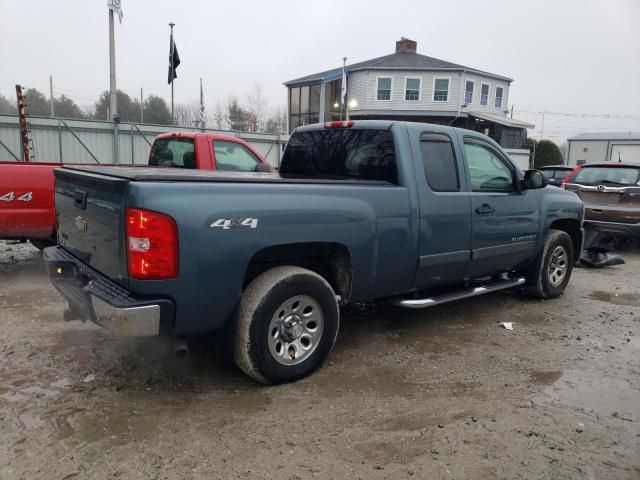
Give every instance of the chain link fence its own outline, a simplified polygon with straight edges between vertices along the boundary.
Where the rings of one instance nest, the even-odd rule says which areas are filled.
[[[88,120],[67,119],[28,116],[28,122],[31,140],[31,160],[38,162],[47,162],[97,164],[146,164],[151,144],[158,134],[170,132],[191,132],[194,128],[150,124],[118,123]],[[198,129],[198,131],[222,134],[241,138],[262,154],[272,166],[278,167],[288,136],[274,134]],[[18,119],[18,115],[0,115],[0,160],[23,160]]]

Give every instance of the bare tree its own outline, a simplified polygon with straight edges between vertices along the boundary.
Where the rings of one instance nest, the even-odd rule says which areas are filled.
[[[269,114],[266,119],[264,123],[263,131],[267,133],[278,134],[286,134],[287,119],[286,118],[287,115],[286,108],[282,106],[277,106],[270,110]]]
[[[224,108],[221,101],[217,101],[212,115],[213,119],[213,125],[219,130],[224,130],[228,128],[226,122],[225,117]]]
[[[175,104],[174,109],[174,120],[176,125],[184,127],[193,128],[197,127],[198,123],[198,119],[199,103],[195,102]]]
[[[255,131],[263,131],[265,126],[267,112],[268,106],[268,102],[264,95],[263,89],[260,84],[256,82],[253,85],[253,89],[247,96],[247,105],[245,111],[249,114],[252,119],[255,126]]]

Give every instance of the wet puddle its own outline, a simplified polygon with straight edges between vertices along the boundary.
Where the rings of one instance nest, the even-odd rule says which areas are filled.
[[[603,376],[600,371],[580,370],[569,370],[562,373],[561,377],[542,392],[534,396],[533,401],[539,404],[555,403],[572,406],[576,408],[594,411],[602,415],[611,415],[616,412],[630,418],[640,417],[640,405],[637,400],[640,396],[640,391],[630,383],[627,379],[608,376]]]
[[[600,301],[618,305],[629,306],[636,306],[640,307],[640,293],[613,293],[602,291],[593,291],[590,296],[590,298]]]

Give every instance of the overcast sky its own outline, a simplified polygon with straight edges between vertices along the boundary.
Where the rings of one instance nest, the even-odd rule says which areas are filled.
[[[513,78],[509,101],[515,105],[515,117],[537,125],[528,135],[540,136],[541,115],[526,112],[586,113],[636,117],[627,119],[546,115],[543,135],[558,142],[580,131],[640,130],[640,0],[450,1],[411,0],[402,2],[376,1],[288,1],[122,0],[124,19],[116,27],[117,87],[135,96],[143,86],[145,92],[171,98],[167,82],[169,21],[176,23],[175,38],[181,60],[175,85],[176,103],[197,101],[199,93],[199,78],[203,78],[206,104],[210,112],[216,101],[236,94],[242,101],[256,82],[261,85],[272,106],[286,104],[285,81],[341,65],[343,55],[352,63],[392,53],[397,39],[404,35],[417,41],[419,53]],[[16,82],[48,93],[48,76],[53,74],[55,95],[64,94],[84,105],[92,103],[109,84],[107,0],[2,0],[0,11],[0,93],[12,99]]]

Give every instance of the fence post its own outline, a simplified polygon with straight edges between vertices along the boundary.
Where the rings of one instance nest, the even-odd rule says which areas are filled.
[[[113,161],[115,164],[119,164],[119,143],[118,139],[119,127],[119,123],[115,121],[113,121]]]
[[[134,162],[134,139],[133,124],[130,124],[130,130],[131,150],[131,163],[133,166]]]
[[[63,163],[62,143],[62,136],[61,123],[59,119],[57,122],[58,129],[58,133],[59,153],[59,163]]]

